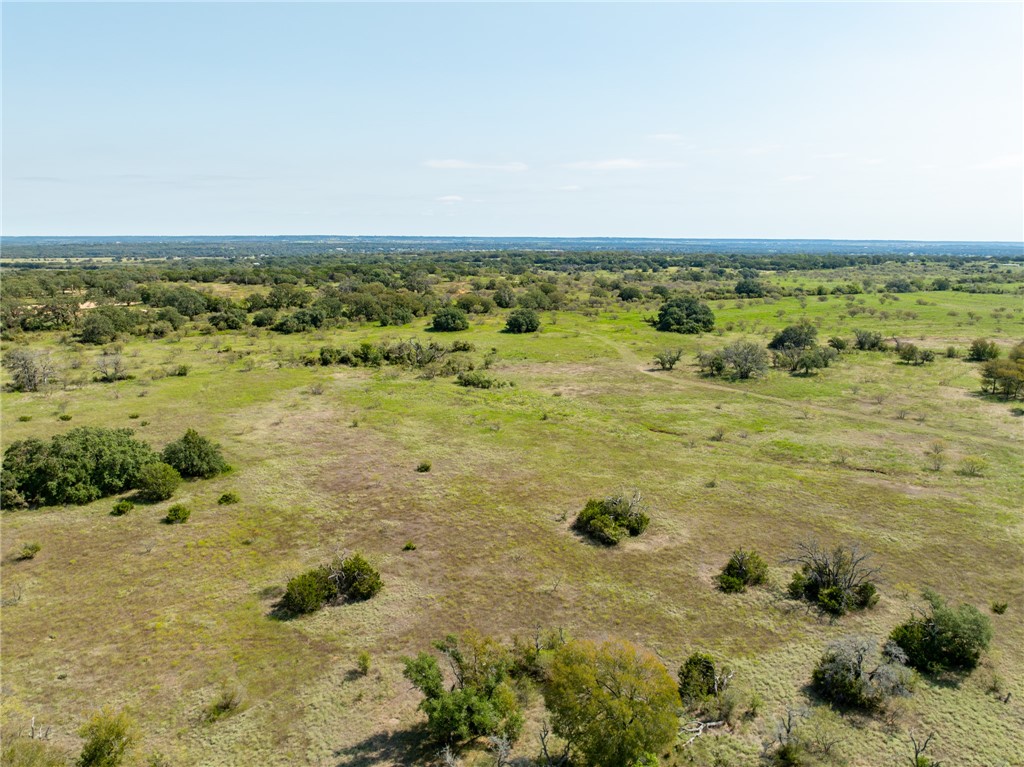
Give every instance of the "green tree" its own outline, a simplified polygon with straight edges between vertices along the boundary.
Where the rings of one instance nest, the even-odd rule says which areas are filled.
[[[210,478],[228,470],[229,466],[222,457],[220,446],[189,428],[181,438],[166,445],[162,453],[163,462],[175,468],[182,477],[193,477]]]
[[[757,552],[745,550],[741,548],[734,551],[718,577],[719,587],[726,592],[744,592],[748,585],[760,585],[767,580],[768,570],[767,565]]]
[[[456,306],[452,305],[447,305],[438,310],[435,314],[432,321],[431,329],[436,332],[451,332],[460,331],[468,329],[469,325],[468,319],[466,313]]]
[[[626,641],[616,640],[598,644],[586,640],[567,643],[554,656],[543,692],[554,733],[565,739],[582,763],[596,767],[624,767],[635,764],[649,753],[657,753],[674,740],[678,726],[676,710],[680,703],[677,686],[666,669],[653,654]]]
[[[169,499],[173,494],[182,481],[181,475],[175,468],[166,463],[155,461],[142,467],[135,485],[141,498],[146,501],[155,502]]]
[[[126,755],[136,744],[138,737],[133,721],[125,712],[115,714],[105,710],[96,713],[78,732],[85,740],[81,753],[76,762],[76,767],[117,767],[121,765]]]
[[[794,349],[804,349],[814,346],[816,342],[817,330],[810,322],[804,320],[797,324],[786,327],[774,336],[767,346],[771,350]]]
[[[691,296],[684,296],[667,300],[660,308],[655,326],[660,331],[683,333],[690,334],[711,331],[714,327],[714,315],[708,305]]]
[[[509,333],[518,334],[536,332],[540,326],[540,320],[536,312],[530,308],[519,308],[512,311],[509,315],[506,322],[505,331]]]
[[[955,608],[951,607],[935,591],[927,590],[922,594],[931,611],[925,612],[896,627],[890,635],[891,640],[900,646],[906,654],[908,665],[920,670],[933,673],[949,670],[956,671],[969,671],[977,665],[981,654],[991,642],[993,632],[990,619],[970,604],[962,604]]]

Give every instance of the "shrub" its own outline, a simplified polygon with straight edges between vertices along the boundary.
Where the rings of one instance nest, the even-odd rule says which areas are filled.
[[[369,673],[372,661],[371,654],[365,650],[359,652],[357,659],[357,669],[361,676],[365,676]]]
[[[667,349],[655,354],[654,360],[661,370],[666,370],[671,371],[681,358],[682,354],[682,349]]]
[[[241,709],[245,700],[245,695],[243,689],[235,684],[223,688],[216,699],[206,706],[204,719],[208,722],[213,722],[231,715]]]
[[[329,601],[337,597],[337,590],[330,578],[330,570],[325,567],[319,567],[292,578],[287,584],[285,593],[280,603],[281,609],[286,613],[297,615],[314,612],[320,609]]]
[[[519,334],[536,332],[540,326],[540,321],[538,315],[533,309],[527,308],[519,308],[512,311],[507,318],[505,328],[505,332]]]
[[[364,558],[360,554],[356,553],[344,559],[336,565],[332,576],[339,596],[351,601],[361,601],[370,599],[378,593],[384,585],[379,572]]]
[[[416,471],[420,473],[426,473],[431,471],[431,461],[421,461],[416,468]]]
[[[1000,349],[996,343],[983,338],[973,340],[969,348],[967,358],[968,361],[981,361],[981,362],[998,358],[1000,354]]]
[[[820,548],[814,541],[799,545],[799,554],[787,561],[799,564],[800,568],[793,576],[788,588],[790,598],[807,600],[826,613],[839,616],[851,609],[862,609],[872,607],[878,602],[877,590],[871,579],[877,574],[878,568],[868,566],[869,555],[860,551],[857,546],[839,545],[830,550]]]
[[[691,296],[684,296],[666,301],[660,308],[655,326],[660,331],[692,334],[711,331],[714,327],[714,315],[708,305]]]
[[[888,642],[879,658],[876,641],[859,637],[845,637],[830,644],[812,672],[812,687],[824,699],[836,705],[867,709],[877,708],[890,697],[909,694],[913,676],[904,664],[906,657],[898,647]]]
[[[972,477],[979,477],[983,476],[988,466],[987,462],[982,458],[975,456],[966,456],[960,463],[957,468],[957,473],[963,476]]]
[[[854,330],[855,338],[855,346],[858,350],[867,351],[881,350],[883,347],[883,342],[881,334],[874,331],[858,330]]]
[[[639,491],[634,491],[631,497],[621,494],[610,496],[602,500],[594,499],[589,500],[572,525],[573,529],[605,545],[614,545],[627,536],[638,536],[645,531],[650,521],[645,504]]]
[[[72,420],[73,416],[65,413],[58,416],[59,421],[64,421],[64,422]]]
[[[182,524],[188,521],[191,511],[188,507],[183,504],[176,504],[171,506],[168,510],[164,521],[169,524]]]
[[[417,544],[410,540],[405,543],[402,550],[405,551],[412,551],[417,549]]]
[[[930,608],[930,613],[924,612],[895,628],[889,637],[906,653],[908,665],[920,670],[935,673],[945,671],[970,671],[977,665],[980,655],[988,646],[992,637],[991,621],[973,606],[964,603],[953,609],[935,592],[926,589],[923,596]]]
[[[21,561],[33,559],[42,547],[38,542],[31,542],[23,545],[19,552],[17,559]]]
[[[111,515],[116,516],[121,516],[126,514],[133,510],[135,505],[133,502],[127,499],[121,499],[115,503],[111,512]]]
[[[718,577],[719,586],[724,591],[728,593],[745,591],[748,585],[760,585],[766,581],[768,572],[767,565],[757,552],[748,552],[741,548],[734,552]]]
[[[173,467],[184,477],[194,477],[209,478],[227,471],[229,467],[222,457],[220,446],[207,438],[200,436],[194,429],[188,429],[180,439],[168,444],[162,452],[162,461]]]
[[[134,439],[132,430],[92,427],[79,427],[45,441],[30,439],[13,442],[4,452],[2,479],[2,502],[5,508],[23,505],[82,504],[137,486],[142,467],[156,459],[148,444]]]
[[[814,346],[816,342],[817,330],[815,326],[805,320],[795,325],[788,326],[774,336],[767,346],[771,350],[794,349],[806,349]]]
[[[76,767],[118,767],[122,762],[127,752],[133,748],[138,739],[134,724],[128,715],[122,712],[115,715],[105,710],[95,714],[78,732],[85,740],[81,753],[76,762]]]
[[[182,481],[179,472],[173,467],[168,464],[156,461],[148,464],[141,469],[136,485],[139,497],[144,501],[156,502],[169,499],[173,494]]]
[[[68,756],[63,750],[40,739],[15,735],[5,735],[0,750],[0,763],[6,767],[68,767]]]
[[[697,652],[688,657],[678,672],[678,686],[680,699],[687,706],[697,706],[710,697],[716,690],[717,673],[714,660],[711,656],[703,653]]]
[[[434,316],[432,322],[431,329],[436,332],[451,332],[460,331],[468,329],[469,325],[468,319],[466,313],[454,305],[449,305],[441,308]]]
[[[217,501],[219,505],[226,505],[235,504],[240,501],[240,497],[237,492],[229,491],[222,494]]]
[[[1004,601],[997,602],[992,602],[990,608],[992,612],[998,615],[1001,615],[1005,613],[1008,607],[1008,603]]]
[[[457,384],[464,387],[485,389],[496,388],[511,385],[510,383],[497,381],[481,371],[462,371],[457,374],[456,379]]]

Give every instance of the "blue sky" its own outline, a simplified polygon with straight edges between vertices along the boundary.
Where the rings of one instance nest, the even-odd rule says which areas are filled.
[[[715,237],[1024,240],[1022,4],[283,4],[3,3],[3,234],[12,235],[330,234]]]

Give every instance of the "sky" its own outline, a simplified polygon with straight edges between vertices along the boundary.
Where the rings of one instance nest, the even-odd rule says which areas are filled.
[[[2,3],[2,231],[3,235],[271,235],[280,234],[1024,240],[1024,31],[1024,3],[491,4],[55,3]]]

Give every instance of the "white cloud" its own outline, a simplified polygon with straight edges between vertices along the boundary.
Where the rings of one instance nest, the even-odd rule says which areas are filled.
[[[613,171],[618,170],[637,170],[681,167],[681,163],[624,158],[589,161],[580,161],[566,164],[562,167],[577,170]]]
[[[814,177],[810,175],[798,174],[794,174],[783,177],[781,180],[785,182],[789,182],[793,183],[806,181],[810,180]]]
[[[455,159],[432,159],[424,162],[423,165],[429,168],[438,169],[473,170],[488,170],[508,172],[521,172],[527,170],[528,166],[524,163],[520,162],[496,163],[478,163]]]
[[[972,170],[1002,170],[1019,168],[1022,164],[1022,154],[1009,154],[991,158],[986,161],[968,166]]]
[[[648,138],[655,141],[674,142],[680,142],[684,140],[684,136],[681,134],[673,132],[663,132],[649,135]]]
[[[436,198],[437,202],[448,203],[456,203],[463,202],[464,198],[459,195],[446,195]]]

